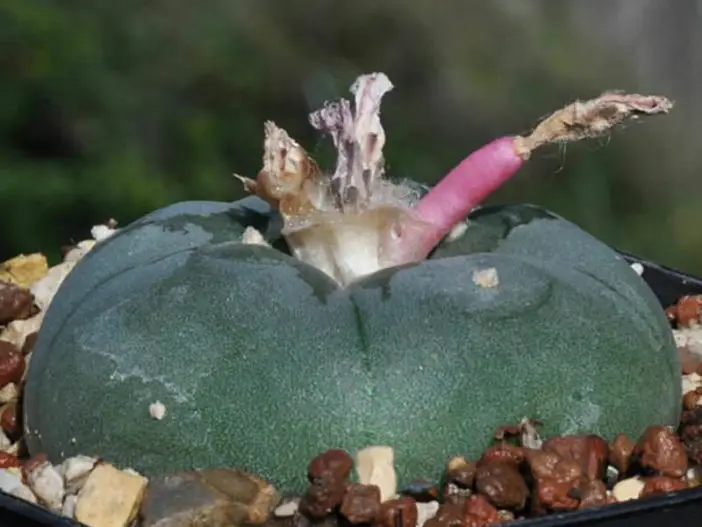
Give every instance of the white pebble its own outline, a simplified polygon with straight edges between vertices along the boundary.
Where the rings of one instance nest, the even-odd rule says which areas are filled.
[[[83,455],[78,455],[64,460],[59,469],[64,481],[67,494],[76,494],[80,491],[88,476],[95,466],[97,462],[97,458]]]
[[[689,486],[699,486],[702,482],[702,469],[698,466],[694,466],[689,468],[685,476],[685,480]]]
[[[64,258],[64,263],[76,263],[84,257],[94,246],[96,242],[95,240],[83,240],[74,247],[69,251],[67,253]]]
[[[295,499],[284,503],[278,506],[274,511],[274,515],[279,518],[284,518],[294,516],[298,509],[299,505],[299,500]]]
[[[695,390],[702,385],[702,379],[696,372],[691,374],[682,376],[682,391],[683,395],[687,393]]]
[[[619,482],[613,487],[612,492],[615,499],[619,502],[629,501],[639,498],[645,484],[641,479],[637,477],[625,479]]]
[[[157,420],[161,420],[165,417],[166,413],[166,407],[159,400],[154,403],[150,404],[149,411],[150,417]]]
[[[91,235],[95,241],[101,241],[113,235],[118,229],[113,229],[106,225],[96,225],[91,228]]]
[[[685,348],[690,352],[702,356],[702,325],[694,325],[690,327],[683,327],[673,330],[674,339],[675,339],[677,348]]]
[[[258,230],[253,227],[249,226],[245,230],[242,236],[242,242],[246,244],[252,244],[256,245],[269,246],[268,242],[267,242],[263,236]]]
[[[606,474],[605,478],[606,482],[612,484],[616,482],[619,477],[619,472],[614,466],[610,465],[608,465],[606,470]]]
[[[641,277],[644,271],[644,268],[642,264],[638,262],[635,262],[630,265],[631,269],[635,271]]]
[[[446,237],[446,241],[450,243],[456,241],[462,237],[466,232],[468,228],[468,224],[465,222],[460,222],[454,226]]]
[[[68,495],[65,499],[61,511],[61,515],[71,518],[75,518],[75,513],[77,501],[78,499],[76,495]]]
[[[29,502],[32,503],[37,504],[38,500],[36,496],[28,486],[24,484],[20,484],[9,492],[9,494]]]
[[[432,502],[421,503],[417,503],[417,527],[422,527],[427,521],[436,516],[440,505],[438,501],[430,501]]]
[[[28,319],[22,320],[16,320],[8,324],[2,334],[0,340],[9,342],[21,349],[24,344],[26,337],[30,334],[39,331],[44,315],[43,311]]]
[[[48,462],[44,462],[31,470],[27,476],[27,482],[30,488],[42,502],[55,511],[60,511],[62,506],[64,495],[64,484],[63,479],[57,468],[53,466]]]
[[[522,429],[521,438],[522,445],[527,448],[538,450],[542,448],[543,441],[540,436],[536,427],[531,419],[524,417],[520,423]]]
[[[19,392],[17,387],[15,383],[11,382],[0,389],[0,404],[5,404],[17,400],[19,396]]]
[[[66,482],[72,481],[89,473],[94,467],[97,462],[97,458],[83,455],[78,455],[76,456],[65,459],[60,466],[60,472]]]
[[[499,285],[499,279],[496,268],[487,268],[489,269],[478,270],[473,273],[472,279],[475,284],[481,287],[486,288],[493,288]]]
[[[0,490],[8,493],[18,486],[22,484],[21,476],[17,474],[11,472],[6,469],[0,469]]]
[[[381,496],[381,502],[391,499],[395,496],[397,489],[397,479],[394,467],[394,451],[391,447],[385,446],[371,446],[359,451],[356,456],[356,469],[359,483],[367,485],[375,485],[379,487]]]
[[[10,440],[4,432],[4,431],[0,429],[0,450],[7,452],[7,451],[12,445],[11,441]]]
[[[35,302],[42,312],[46,311],[61,284],[71,271],[76,263],[72,261],[66,261],[50,268],[45,276],[33,284],[30,289],[35,298]]]

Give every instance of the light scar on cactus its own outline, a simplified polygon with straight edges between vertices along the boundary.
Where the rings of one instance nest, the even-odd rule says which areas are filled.
[[[332,174],[325,174],[306,151],[283,130],[270,121],[265,123],[263,166],[255,180],[238,176],[248,191],[264,199],[282,215],[284,225],[282,233],[295,257],[323,271],[343,287],[357,279],[386,268],[420,261],[426,258],[440,241],[474,208],[515,174],[538,148],[606,135],[623,122],[645,116],[668,113],[674,105],[667,97],[607,92],[591,100],[573,102],[542,120],[528,136],[506,136],[493,141],[472,153],[445,176],[422,199],[408,184],[386,180],[383,150],[386,138],[380,119],[380,106],[382,97],[394,88],[384,72],[361,75],[351,87],[355,105],[345,99],[329,103],[309,115],[310,124],[318,130],[330,135],[337,150],[336,168]]]

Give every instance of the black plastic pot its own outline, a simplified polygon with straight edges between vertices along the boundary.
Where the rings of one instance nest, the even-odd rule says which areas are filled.
[[[657,497],[648,498],[589,510],[565,513],[508,524],[523,527],[659,527],[664,524],[679,527],[697,527],[702,525],[702,486]],[[621,253],[629,263],[639,263],[644,267],[643,277],[658,297],[662,306],[666,307],[674,303],[682,296],[692,294],[702,294],[702,278],[691,276],[667,267],[656,264],[626,253]],[[81,524],[54,514],[40,507],[28,503],[0,491],[0,526],[26,527],[86,527]]]

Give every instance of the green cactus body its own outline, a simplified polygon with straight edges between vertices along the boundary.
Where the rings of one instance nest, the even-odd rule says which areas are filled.
[[[125,228],[92,250],[65,280],[48,311],[30,364],[24,402],[26,434],[30,452],[46,452],[53,462],[79,453],[94,454],[150,475],[189,467],[234,466],[249,468],[288,490],[303,488],[308,459],[333,446],[353,451],[371,445],[393,446],[400,482],[438,477],[447,458],[458,453],[474,458],[490,443],[495,427],[529,417],[543,421],[543,434],[594,432],[611,439],[621,431],[635,438],[648,424],[678,424],[681,370],[670,328],[652,292],[616,253],[569,222],[533,206],[482,208],[471,214],[467,230],[455,240],[443,242],[426,261],[378,271],[343,288],[319,270],[286,254],[278,217],[257,197],[234,203],[186,202],[162,209]],[[274,247],[240,243],[245,227],[254,225]],[[161,421],[149,418],[149,404],[163,402],[167,415]],[[492,269],[494,282],[480,285],[476,273]]]

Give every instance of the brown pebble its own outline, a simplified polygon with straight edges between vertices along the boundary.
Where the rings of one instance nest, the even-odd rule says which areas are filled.
[[[507,462],[519,467],[524,460],[524,449],[520,447],[504,442],[497,445],[494,445],[485,450],[477,464],[479,465],[497,461]]]
[[[5,405],[0,416],[0,425],[6,434],[11,438],[16,437],[20,431],[18,427],[17,410],[17,406],[16,402],[10,402]]]
[[[654,471],[660,475],[679,478],[685,475],[689,465],[685,449],[679,438],[665,426],[651,426],[645,430],[635,448],[634,453],[639,459],[641,466]]]
[[[377,527],[396,527],[400,525],[403,527],[416,527],[418,518],[418,510],[416,501],[407,495],[396,499],[389,500],[381,504],[374,526]]]
[[[310,481],[330,477],[340,480],[346,480],[349,476],[353,467],[353,459],[348,453],[340,449],[330,449],[319,455],[312,460],[308,467],[308,476]]]
[[[18,351],[17,347],[10,343],[5,341],[0,341],[0,388],[4,387],[11,382],[17,383],[21,380],[25,370],[25,360],[23,355]]]
[[[447,501],[441,505],[434,516],[425,522],[424,527],[465,527],[464,518],[465,520],[465,500],[459,501]]]
[[[554,478],[542,478],[537,480],[534,487],[535,501],[534,505],[542,513],[549,511],[568,511],[578,508],[582,494],[573,494],[573,489],[579,489],[580,481],[580,476],[578,475],[569,480],[562,480]]]
[[[629,470],[631,462],[631,458],[635,447],[635,443],[623,433],[619,433],[612,443],[609,453],[609,461],[611,465],[615,467],[620,474],[626,474]]]
[[[687,295],[689,296],[684,296],[678,300],[676,307],[677,322],[679,326],[687,327],[702,322],[702,295]]]
[[[4,451],[0,451],[0,468],[19,467],[21,463],[18,458],[14,455]]]
[[[463,489],[468,489],[472,487],[476,471],[476,465],[470,462],[460,455],[450,460],[447,466],[446,478],[447,482],[453,483]]]
[[[698,369],[702,368],[702,362],[699,358],[695,357],[690,357],[683,351],[687,348],[681,347],[683,348],[678,348],[678,354],[680,359],[682,374],[685,375],[689,375],[693,373],[697,373]]]
[[[584,480],[582,463],[573,459],[565,459],[556,452],[539,450],[527,450],[526,458],[534,480],[532,507],[536,514],[544,514],[550,511],[561,511],[574,510],[579,506],[581,495],[573,495],[573,489],[581,489]]]
[[[351,524],[363,524],[373,522],[379,514],[381,507],[380,500],[381,496],[379,487],[375,485],[367,485],[355,483],[350,485],[347,490],[342,502],[340,512]]]
[[[26,356],[32,352],[37,340],[38,340],[39,333],[38,331],[30,334],[25,337],[25,340],[21,350],[22,355]]]
[[[466,489],[458,486],[454,483],[446,482],[442,489],[442,493],[445,501],[462,501],[473,493],[473,490],[470,488]]]
[[[15,320],[27,319],[38,312],[34,306],[34,300],[33,296],[28,290],[8,282],[0,281],[0,326],[4,326]]]
[[[562,465],[564,461],[560,455],[555,452],[549,452],[542,450],[529,449],[525,450],[527,463],[531,472],[535,479],[538,478],[550,477]]]
[[[654,476],[652,477],[644,478],[644,487],[640,495],[640,498],[672,492],[686,489],[689,486],[680,478],[673,478],[666,476]]]
[[[331,478],[317,479],[309,485],[307,490],[300,500],[299,509],[300,513],[312,519],[322,519],[342,503],[346,491],[347,485],[345,480]]]
[[[692,351],[688,346],[683,345],[676,348],[680,362],[683,375],[687,375],[698,372],[698,370],[702,370],[702,359],[699,354]]]
[[[702,407],[698,407],[692,410],[682,412],[679,430],[680,437],[686,450],[689,459],[698,464],[702,464]]]
[[[529,491],[525,481],[517,468],[512,463],[496,462],[480,465],[475,474],[475,487],[478,492],[486,497],[495,507],[503,509],[519,510],[523,509],[529,495]]]
[[[486,527],[501,523],[502,519],[497,509],[491,504],[487,498],[479,494],[475,494],[466,499],[464,510],[465,515],[464,520],[463,527]]]
[[[600,480],[590,480],[582,487],[580,501],[578,508],[581,509],[597,507],[607,504],[608,500],[606,485]]]
[[[552,451],[557,453],[564,459],[573,459],[581,464],[583,474],[591,480],[604,478],[609,452],[609,446],[606,440],[596,435],[588,434],[590,435],[573,435],[557,436],[544,441],[542,448],[545,451]]]
[[[700,394],[693,390],[688,392],[684,394],[682,402],[683,402],[683,406],[685,410],[692,410],[697,407],[699,401],[701,396]]]

